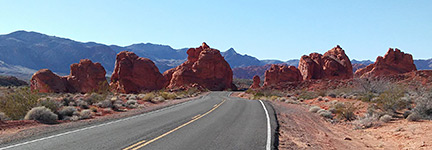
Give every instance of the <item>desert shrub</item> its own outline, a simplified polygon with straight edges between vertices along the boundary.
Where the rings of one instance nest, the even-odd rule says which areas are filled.
[[[68,116],[70,117],[77,113],[78,112],[76,108],[72,106],[67,106],[62,108],[58,111],[59,117],[58,115],[59,119],[63,119]]]
[[[61,102],[63,106],[70,106],[68,105],[72,103],[70,102],[75,102],[73,98],[69,95],[67,95],[61,99]]]
[[[177,97],[176,94],[168,92],[162,91],[161,93],[160,91],[158,95],[162,96],[164,99],[175,99]]]
[[[5,113],[1,112],[0,113],[0,121],[3,121],[8,119],[8,118]]]
[[[83,100],[85,101],[89,104],[92,104],[100,102],[106,99],[107,96],[105,95],[94,93],[93,93],[88,97]]]
[[[38,106],[43,106],[53,111],[53,112],[57,112],[57,111],[61,106],[62,104],[59,102],[50,98],[46,98],[42,99],[39,99]]]
[[[392,116],[391,116],[387,114],[383,116],[381,116],[379,120],[385,123],[390,122],[392,118]]]
[[[365,129],[367,128],[380,126],[381,124],[378,120],[378,116],[375,114],[367,114],[363,117],[358,119],[359,120],[354,120],[353,123],[356,127],[356,128]]]
[[[136,100],[128,100],[126,103],[126,107],[129,108],[135,108],[139,105],[138,104]]]
[[[93,114],[92,116],[92,111],[89,109],[84,109],[86,110],[82,110],[80,113],[80,119],[88,119],[92,118]]]
[[[332,113],[329,111],[322,109],[317,112],[320,116],[321,116],[325,118],[329,118],[329,119],[333,118]]]
[[[33,108],[25,115],[24,119],[27,120],[35,120],[39,121],[43,123],[55,123],[58,118],[58,116],[49,109],[45,107],[41,106],[42,107],[37,107]]]
[[[318,93],[311,91],[303,91],[298,97],[298,98],[306,100],[311,99],[317,98],[319,96]]]
[[[101,102],[100,103],[100,107],[103,108],[108,108],[112,107],[112,103],[111,100],[105,100]]]
[[[432,92],[425,92],[416,98],[415,103],[415,107],[413,111],[419,116],[424,119],[432,120]]]
[[[159,96],[154,98],[150,101],[152,102],[155,103],[163,102],[166,100],[161,96]]]
[[[363,93],[360,95],[360,99],[365,102],[371,102],[374,97],[375,99],[376,95],[375,94],[370,92],[365,92],[367,93]]]
[[[391,86],[390,88],[380,94],[376,99],[372,99],[372,101],[370,102],[376,103],[378,107],[384,111],[386,111],[390,110],[394,112],[395,112],[398,110],[406,108],[410,105],[410,101],[406,99],[402,98],[405,96],[406,91],[403,87],[399,86]]]
[[[336,94],[334,93],[330,93],[326,96],[328,96],[332,98],[336,98]]]
[[[144,95],[143,100],[150,101],[155,98],[155,94],[152,92],[145,94],[145,97]]]
[[[409,121],[418,121],[422,118],[421,117],[418,113],[414,112],[415,113],[412,113],[409,115],[408,116],[406,119]]]
[[[11,119],[15,120],[22,119],[26,114],[26,113],[34,107],[37,106],[38,100],[40,97],[38,93],[34,92],[31,91],[29,87],[21,87],[23,88],[19,88],[13,92],[9,93],[5,97],[0,99],[0,110],[1,110]]]
[[[102,82],[99,82],[98,85],[99,88],[98,89],[94,91],[94,93],[103,94],[101,95],[106,95],[110,92],[110,88],[109,85],[106,80]]]
[[[77,101],[77,106],[83,109],[89,109],[89,105],[86,101],[80,100]]]
[[[321,108],[317,106],[314,106],[310,108],[309,111],[309,112],[316,113],[321,109]]]
[[[354,79],[354,84],[356,88],[357,86],[357,90],[362,93],[381,93],[387,90],[391,84],[391,83],[388,79],[381,77],[379,78],[358,78]]]
[[[325,93],[328,93],[324,90],[321,90],[317,92],[317,95],[323,97],[324,97],[328,94]]]
[[[343,103],[339,102],[331,106],[334,110],[334,112],[336,116],[337,119],[351,121],[355,119],[356,119],[356,115],[354,113],[357,109],[353,103]]]

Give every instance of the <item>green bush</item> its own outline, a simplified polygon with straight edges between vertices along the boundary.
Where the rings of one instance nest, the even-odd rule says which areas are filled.
[[[27,112],[37,105],[38,104],[38,100],[40,97],[38,93],[36,92],[32,92],[29,87],[22,87],[24,88],[19,88],[13,92],[9,94],[7,94],[4,98],[0,99],[0,110],[6,114],[11,119],[16,120],[23,119]]]
[[[24,119],[27,120],[35,120],[39,121],[43,123],[55,123],[58,118],[58,116],[49,109],[45,107],[41,106],[42,107],[37,107],[33,108],[25,115]]]
[[[92,105],[92,104],[100,102],[106,99],[107,95],[102,94],[92,93],[90,96],[85,99],[84,99],[88,104]]]

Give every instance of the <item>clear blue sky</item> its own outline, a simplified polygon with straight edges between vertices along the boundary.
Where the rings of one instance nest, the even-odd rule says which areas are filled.
[[[279,1],[267,0],[254,1],[250,0],[204,0],[200,1],[178,0],[174,1],[162,0],[120,0],[116,1],[102,0],[40,1],[0,0],[0,34],[5,34],[18,30],[34,31],[85,42],[90,41],[107,44],[114,44],[123,46],[135,43],[147,42],[170,45],[174,48],[197,47],[204,41],[212,47],[224,51],[231,47],[235,48],[239,53],[252,55],[261,59],[299,59],[302,55],[317,52],[323,53],[338,44],[344,48],[351,59],[368,59],[375,60],[376,56],[383,55],[391,47],[397,47],[412,54],[416,58],[432,58],[432,0],[350,0],[283,0]]]

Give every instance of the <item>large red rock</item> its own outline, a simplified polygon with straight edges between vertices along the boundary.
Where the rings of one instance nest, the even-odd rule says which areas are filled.
[[[398,49],[394,49],[390,48],[386,54],[385,53],[384,57],[378,56],[375,63],[371,64],[364,68],[360,69],[355,72],[355,76],[358,77],[368,77],[379,76],[392,75],[405,73],[413,71],[416,71],[417,69],[414,63],[412,55],[402,52]]]
[[[42,69],[37,72],[32,76],[31,81],[31,90],[37,90],[44,93],[55,92],[64,92],[73,93],[77,92],[82,93],[97,92],[100,88],[108,86],[105,77],[106,71],[100,63],[94,63],[88,59],[82,59],[79,63],[75,63],[71,65],[71,70],[70,75],[61,77],[55,74],[51,71],[47,69]]]
[[[71,71],[69,76],[67,76],[67,79],[69,83],[76,91],[77,92],[84,93],[95,92],[99,90],[100,88],[107,87],[108,85],[107,80],[105,76],[106,72],[103,66],[99,63],[94,63],[90,60],[88,59],[84,59],[79,62],[80,63],[75,63],[70,66],[71,67]]]
[[[304,80],[315,79],[349,79],[353,77],[352,65],[350,60],[343,49],[338,45],[337,46],[328,51],[323,55],[316,53],[311,53],[309,56],[305,55],[301,57],[299,64],[299,69],[302,75]]]
[[[270,87],[275,88],[273,87],[279,88],[283,88],[285,84],[289,84],[292,82],[298,82],[303,81],[303,78],[300,72],[296,67],[292,66],[276,65],[272,65],[270,69],[265,72],[265,79],[263,87]]]
[[[202,87],[206,88],[210,90],[219,90],[236,89],[235,85],[232,82],[233,74],[231,68],[222,56],[218,50],[210,48],[205,42],[200,47],[196,48],[191,48],[187,50],[188,57],[187,61],[175,68],[166,71],[164,74],[165,79],[169,80],[168,88],[172,89],[177,88],[185,88],[189,87],[193,85],[198,85]]]
[[[54,74],[51,70],[47,69],[42,69],[33,74],[33,75],[30,81],[31,90],[34,91],[36,90],[43,93],[48,93],[57,92],[55,93],[64,92],[68,92],[73,89],[71,87],[67,82],[67,78],[58,76],[59,75]]]
[[[298,68],[300,71],[302,75],[304,80],[313,79],[321,79],[323,76],[323,70],[322,63],[323,65],[322,55],[318,53],[311,53],[309,56],[305,55],[301,57]]]
[[[160,90],[166,85],[166,81],[154,63],[154,62],[146,58],[138,57],[134,52],[123,51],[116,55],[116,61],[114,71],[111,77],[110,87],[115,91],[123,93],[136,93],[144,91]]]
[[[259,76],[257,75],[256,74],[253,78],[253,82],[251,86],[250,85],[250,89],[257,89],[261,88],[260,83],[261,81]]]

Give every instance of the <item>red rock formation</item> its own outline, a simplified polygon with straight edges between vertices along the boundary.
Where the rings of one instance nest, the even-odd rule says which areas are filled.
[[[299,64],[299,69],[302,75],[304,80],[313,79],[348,79],[353,77],[352,65],[348,57],[343,49],[338,45],[337,46],[328,51],[323,55],[316,53],[312,53],[308,56],[305,55],[301,57]]]
[[[58,76],[48,69],[42,69],[33,74],[33,75],[30,81],[31,90],[33,91],[36,90],[43,93],[47,93],[56,92],[56,93],[61,92],[69,92],[71,89],[67,81],[67,78]]]
[[[292,82],[298,82],[303,80],[303,78],[300,72],[296,67],[292,66],[272,65],[270,69],[265,72],[265,79],[263,87],[270,87],[283,88],[284,84],[286,84]]]
[[[151,60],[146,58],[138,57],[134,52],[123,51],[117,54],[114,72],[111,77],[110,87],[115,91],[123,93],[137,93],[143,91],[160,90],[166,85],[166,81],[155,65]]]
[[[164,74],[165,79],[169,79],[169,83],[167,87],[171,89],[176,88],[188,87],[194,84],[201,86],[210,90],[217,90],[236,89],[235,85],[232,82],[232,77],[233,73],[229,65],[221,55],[219,50],[213,49],[209,47],[205,42],[200,47],[196,48],[190,48],[187,52],[188,56],[188,60],[179,66],[173,69],[167,70]]]
[[[305,55],[301,57],[298,68],[300,71],[302,75],[304,80],[313,79],[321,79],[323,76],[323,70],[322,63],[323,65],[322,55],[318,53],[311,53],[309,56]]]
[[[253,83],[250,87],[250,89],[258,89],[262,87],[259,85],[261,81],[259,76],[257,75],[256,74],[253,78]]]
[[[375,63],[371,64],[364,68],[360,69],[355,72],[355,76],[358,77],[367,77],[378,76],[391,75],[405,73],[417,70],[415,65],[413,59],[412,55],[405,53],[401,52],[398,48],[394,49],[390,48],[384,57],[378,56]]]
[[[55,74],[51,71],[47,69],[42,69],[37,72],[32,76],[31,81],[31,90],[37,90],[44,93],[55,92],[63,92],[76,93],[74,92],[86,93],[90,92],[97,91],[102,87],[107,85],[105,76],[106,72],[102,65],[99,63],[93,63],[92,60],[84,59],[79,62],[71,65],[71,71],[70,75],[61,77]]]
[[[85,93],[94,92],[99,90],[99,88],[103,87],[107,87],[108,84],[105,76],[106,72],[103,66],[99,63],[94,63],[90,60],[88,59],[84,59],[79,62],[80,63],[75,63],[70,66],[71,67],[71,71],[69,76],[67,76],[67,79],[69,83],[76,91],[76,92]]]

